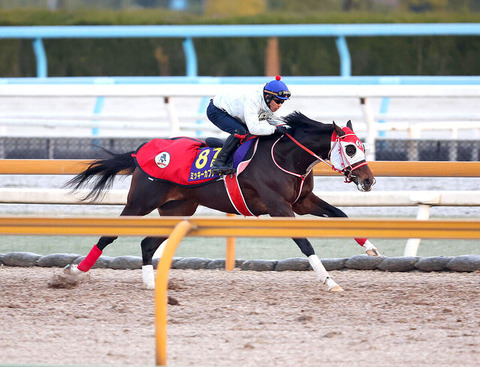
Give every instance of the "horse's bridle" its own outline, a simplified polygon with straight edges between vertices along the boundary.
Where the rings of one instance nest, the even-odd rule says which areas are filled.
[[[276,140],[271,149],[271,156],[274,163],[279,169],[286,173],[301,179],[300,187],[296,198],[292,204],[296,202],[300,197],[304,183],[306,178],[312,170],[316,162],[313,162],[308,168],[304,174],[300,174],[295,172],[290,171],[280,166],[276,161],[274,154],[274,149],[276,145],[285,135],[303,150],[308,153],[319,161],[323,162],[334,170],[341,173],[345,176],[345,182],[348,183],[352,182],[352,177],[356,177],[352,174],[355,169],[367,164],[365,160],[357,162],[355,164],[346,166],[342,169],[339,169],[329,162],[325,160],[308,148],[299,142],[289,134],[287,133]],[[331,154],[332,150],[330,150],[329,155],[329,159]],[[347,163],[349,158],[346,158]]]
[[[335,140],[336,143],[333,146],[328,155],[329,161],[333,150],[338,144],[339,153],[342,160],[342,168],[337,168],[331,163],[322,158],[315,153],[307,147],[297,141],[294,137],[287,133],[285,135],[297,145],[302,149],[317,159],[330,167],[335,171],[341,173],[345,176],[345,183],[349,183],[352,182],[352,177],[357,177],[353,173],[353,171],[367,164],[365,159],[359,161],[352,164],[350,164],[350,161],[343,151],[340,144],[340,139],[346,136],[337,136]]]

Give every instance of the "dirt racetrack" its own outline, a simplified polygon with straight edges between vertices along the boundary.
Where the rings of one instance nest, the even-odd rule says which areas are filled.
[[[168,366],[456,366],[478,366],[480,362],[480,273],[475,273],[392,273],[377,271],[332,271],[331,276],[346,289],[341,293],[328,293],[311,272],[266,272],[206,270],[171,270],[169,295],[174,305],[169,305],[168,344]],[[93,269],[89,282],[72,289],[48,288],[47,283],[58,269],[4,267],[0,268],[0,364],[59,365],[110,365],[155,366],[154,305],[153,292],[141,288],[141,270]]]

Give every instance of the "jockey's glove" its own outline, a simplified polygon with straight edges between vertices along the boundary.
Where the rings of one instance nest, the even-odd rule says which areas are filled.
[[[288,133],[289,131],[289,127],[284,125],[278,125],[280,126],[276,126],[276,128],[275,133],[284,134]]]

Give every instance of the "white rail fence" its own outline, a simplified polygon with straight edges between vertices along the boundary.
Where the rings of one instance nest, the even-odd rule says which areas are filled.
[[[389,191],[364,193],[360,192],[326,192],[315,192],[321,198],[334,206],[345,207],[379,207],[414,206],[418,207],[417,219],[429,219],[431,206],[480,206],[480,192],[472,191]],[[87,194],[90,190],[78,190],[74,196],[66,189],[43,189],[24,188],[20,189],[6,188],[0,188],[0,203],[7,204],[40,204],[93,205],[77,201]],[[110,190],[97,205],[125,205],[127,198],[127,190]],[[416,256],[421,240],[417,238],[412,238],[407,241],[403,256]]]
[[[163,137],[184,135],[202,137],[219,135],[219,130],[207,120],[204,112],[210,98],[225,90],[239,91],[253,86],[237,84],[102,84],[101,80],[98,84],[0,84],[0,135],[5,136],[100,136],[109,137],[122,136]],[[288,112],[287,108],[300,110],[312,118],[327,122],[334,120],[345,122],[349,119],[354,120],[354,128],[369,146],[369,160],[374,157],[375,138],[382,132],[402,133],[404,137],[419,138],[427,131],[433,132],[443,130],[448,133],[449,138],[457,138],[460,130],[468,131],[467,136],[472,139],[480,138],[480,109],[476,108],[480,101],[480,88],[476,85],[291,85],[292,99],[283,111]],[[400,108],[382,109],[378,107],[384,98],[401,99]],[[422,103],[413,107],[418,98],[425,102],[429,108]],[[109,108],[103,107],[111,100],[116,100]],[[460,102],[459,107],[447,107],[454,102]],[[134,105],[141,99],[143,104]]]

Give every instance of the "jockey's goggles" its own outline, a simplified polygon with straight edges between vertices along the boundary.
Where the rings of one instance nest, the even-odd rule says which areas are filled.
[[[276,96],[280,99],[284,100],[288,100],[290,98],[291,94],[291,92],[287,90],[281,90],[277,92],[269,91],[270,90],[265,90],[265,92]]]

